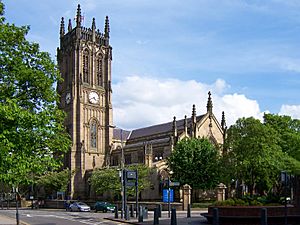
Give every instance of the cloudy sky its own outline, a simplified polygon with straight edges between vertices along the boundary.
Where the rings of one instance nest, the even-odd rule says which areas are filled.
[[[178,119],[191,115],[192,104],[196,104],[197,114],[206,113],[207,92],[211,91],[216,118],[221,118],[221,112],[224,111],[229,125],[239,118],[252,116],[260,119],[264,112],[289,115],[300,120],[300,0],[176,0],[87,0],[76,1],[66,0],[3,0],[6,6],[5,13],[8,22],[18,25],[30,25],[29,39],[40,44],[41,50],[50,52],[54,60],[59,43],[59,29],[61,17],[66,21],[75,17],[77,5],[80,2],[86,28],[91,26],[91,19],[95,16],[97,29],[103,30],[105,15],[110,17],[111,43],[113,50],[113,62],[112,66],[113,90],[114,124],[120,127],[130,129],[171,121],[174,114]]]

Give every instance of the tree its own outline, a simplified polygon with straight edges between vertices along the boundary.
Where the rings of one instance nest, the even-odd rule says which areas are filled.
[[[184,139],[178,142],[175,147],[170,156],[167,160],[170,170],[173,171],[173,179],[180,182],[182,184],[188,184],[194,189],[210,189],[215,188],[219,181],[219,160],[220,156],[218,150],[214,146],[208,139],[204,138],[199,139],[193,138],[191,139]]]
[[[0,150],[0,180],[14,185],[27,184],[33,182],[34,178],[33,174],[38,176],[49,170],[54,170],[60,167],[62,154],[68,150],[71,142],[63,124],[64,118],[64,113],[58,107],[57,103],[59,99],[55,89],[53,85],[61,79],[57,68],[48,53],[39,51],[39,45],[35,43],[31,43],[26,40],[26,36],[29,30],[27,26],[18,27],[13,24],[6,23],[4,16],[4,6],[0,1]]]
[[[40,177],[37,182],[37,185],[43,187],[46,193],[46,194],[50,195],[54,192],[60,191],[61,192],[66,192],[68,187],[69,182],[70,184],[70,179],[74,174],[74,170],[73,172],[68,169],[66,169],[59,172],[54,171],[50,171]]]
[[[291,171],[299,167],[299,163],[282,151],[279,144],[280,140],[280,136],[277,131],[270,126],[263,124],[258,120],[251,117],[252,118],[241,118],[233,125],[232,125],[228,131],[228,135],[225,146],[228,150],[228,152],[224,154],[223,165],[224,178],[228,178],[236,180],[236,179],[248,186],[250,194],[252,195],[257,187],[260,186],[260,191],[269,190],[277,181],[281,170],[287,170]]]
[[[118,168],[102,168],[93,172],[91,177],[90,177],[89,181],[92,187],[96,192],[98,194],[102,194],[106,192],[109,192],[115,195],[119,195],[121,190],[121,184],[119,172],[121,170]],[[152,170],[152,169],[142,164],[137,164],[139,165],[133,165],[126,168],[128,170],[137,170],[138,172],[138,188],[139,192],[149,187],[150,187],[150,180],[149,176]],[[129,188],[129,194],[133,194],[134,190]]]
[[[300,161],[300,120],[294,119],[293,119],[289,116],[282,116],[270,114],[265,114],[264,117],[264,124],[269,126],[276,130],[278,133],[280,139],[278,144],[279,144],[283,152],[285,152],[297,160]]]

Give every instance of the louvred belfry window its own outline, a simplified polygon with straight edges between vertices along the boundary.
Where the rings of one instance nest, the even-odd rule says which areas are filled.
[[[96,148],[97,146],[97,125],[96,121],[92,121],[90,129],[90,140],[91,148]]]
[[[89,83],[89,54],[88,50],[85,50],[83,54],[83,82],[88,83]]]
[[[98,86],[102,86],[103,85],[102,81],[103,82],[102,78],[103,70],[103,58],[101,54],[99,54],[97,58],[97,80],[96,82]]]

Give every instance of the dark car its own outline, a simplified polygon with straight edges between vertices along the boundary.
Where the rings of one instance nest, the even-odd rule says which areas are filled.
[[[107,202],[96,202],[94,206],[94,208],[95,212],[99,211],[106,212],[114,212],[115,208],[115,205]]]

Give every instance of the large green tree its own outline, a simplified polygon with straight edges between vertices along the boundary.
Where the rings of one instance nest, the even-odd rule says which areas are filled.
[[[278,132],[272,127],[267,124],[263,124],[259,120],[252,118],[242,118],[229,128],[225,147],[228,153],[224,153],[223,160],[223,179],[227,178],[227,182],[231,179],[238,180],[248,186],[250,194],[254,193],[255,189],[259,188],[261,192],[266,191],[276,183],[281,170],[293,171],[299,167],[299,162],[283,152],[279,144],[281,140]]]
[[[190,139],[184,139],[178,142],[175,147],[170,156],[167,160],[169,167],[173,174],[172,176],[174,180],[178,181],[182,184],[189,184],[193,188],[204,189],[202,190],[215,188],[219,181],[219,161],[220,155],[218,151],[212,143],[208,139],[204,138],[198,139],[192,138]]]
[[[89,180],[93,189],[95,190],[97,194],[102,194],[106,192],[109,192],[115,195],[119,195],[121,190],[121,186],[120,175],[119,176],[120,169],[118,168],[102,168],[95,171],[93,171],[92,175]],[[150,187],[151,183],[150,182],[150,176],[152,169],[142,164],[137,164],[139,165],[133,165],[125,168],[128,170],[137,170],[138,172],[138,188],[139,192],[145,189]],[[130,189],[132,189],[133,188],[129,188],[128,193],[131,194],[135,191]]]
[[[285,152],[297,160],[300,161],[300,120],[296,119],[293,119],[289,116],[283,115],[265,114],[264,117],[264,124],[269,126],[276,130],[278,133],[280,139],[278,144],[279,144],[283,152]]]
[[[48,53],[40,51],[38,43],[32,43],[26,40],[26,36],[29,30],[28,26],[18,27],[5,21],[3,3],[0,2],[0,150],[0,179],[4,182],[16,185],[24,184],[33,182],[34,176],[42,174],[48,170],[56,170],[61,164],[61,155],[69,149],[70,143],[70,139],[63,126],[64,114],[57,106],[58,96],[54,87],[56,82],[60,81],[59,71],[50,57]]]

